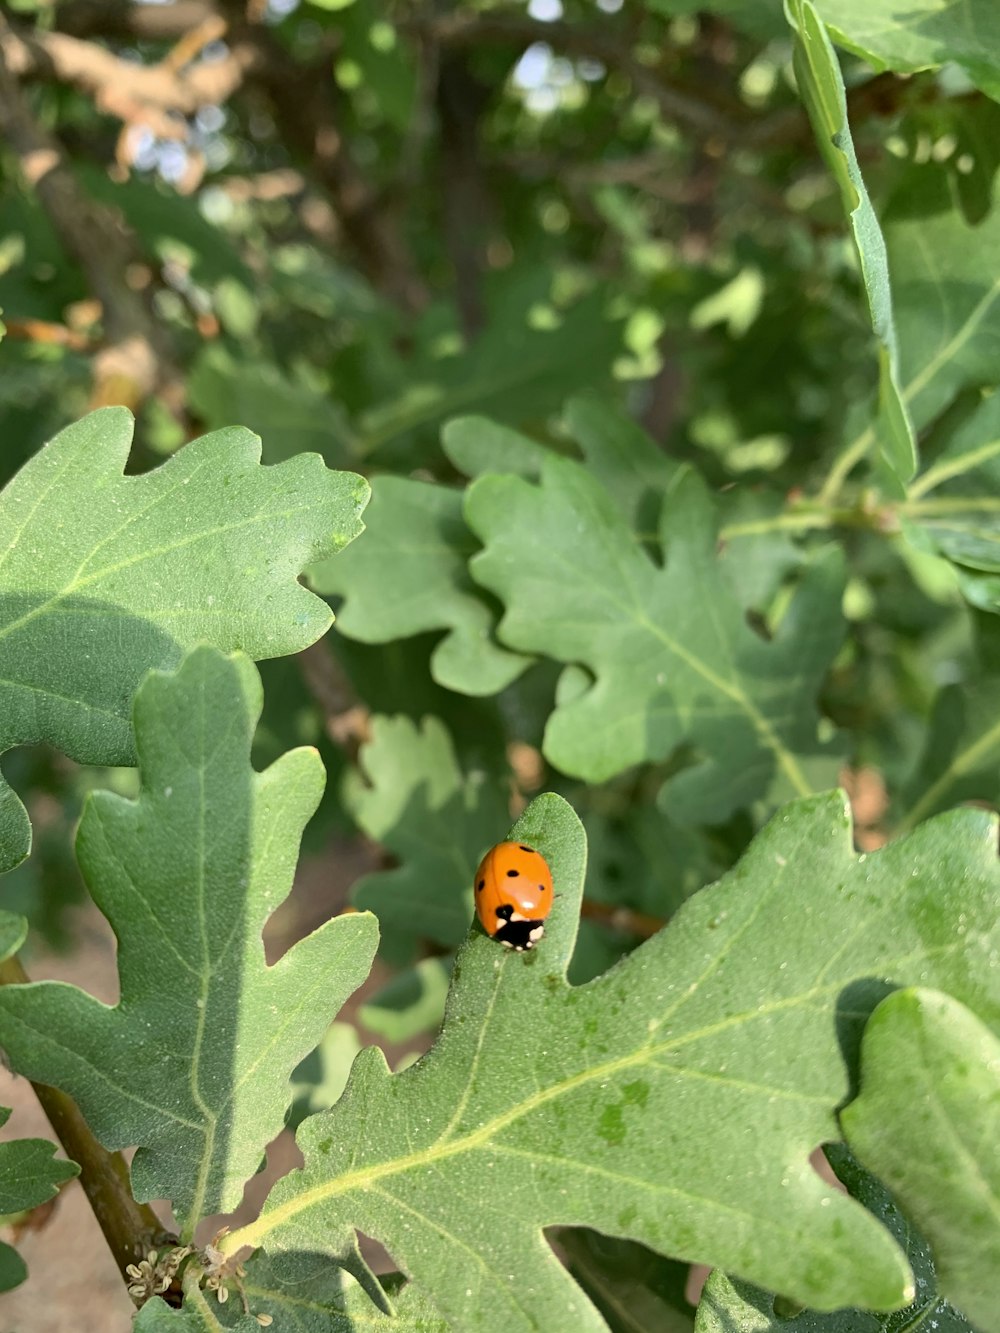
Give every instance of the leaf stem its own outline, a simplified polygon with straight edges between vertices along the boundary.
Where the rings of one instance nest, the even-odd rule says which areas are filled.
[[[131,1193],[129,1168],[119,1152],[109,1152],[97,1141],[74,1101],[62,1091],[45,1084],[32,1081],[32,1086],[57,1138],[70,1159],[80,1166],[80,1182],[121,1274],[127,1265],[145,1257],[150,1250],[176,1241],[148,1205],[137,1203]],[[0,985],[22,985],[31,981],[16,955],[0,963]]]
[[[829,507],[838,496],[847,477],[852,470],[865,456],[874,440],[874,429],[869,426],[849,444],[835,461],[826,480],[818,493],[817,499],[820,505]]]

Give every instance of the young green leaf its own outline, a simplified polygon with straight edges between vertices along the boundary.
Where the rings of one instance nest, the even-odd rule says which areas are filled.
[[[831,554],[812,565],[773,641],[767,643],[750,630],[719,566],[713,509],[703,483],[688,469],[680,474],[667,495],[659,527],[667,568],[661,569],[633,542],[628,524],[598,481],[578,463],[556,458],[546,462],[540,487],[514,477],[484,476],[469,488],[466,517],[487,548],[471,562],[473,575],[506,602],[499,637],[514,648],[586,667],[596,681],[569,699],[563,691],[545,731],[545,756],[561,770],[596,783],[644,760],[662,759],[684,740],[698,747],[702,762],[673,780],[664,793],[667,807],[677,819],[721,821],[734,809],[767,795],[779,798],[813,790],[802,757],[819,752],[815,696],[842,636],[840,559]]]
[[[931,1244],[942,1293],[965,1313],[981,1333],[999,1333],[1000,1318],[997,1296],[1000,1273],[1000,1161],[996,1149],[1000,1130],[1000,1045],[997,1012],[989,1014],[993,1030],[953,996],[923,988],[896,991],[878,1006],[867,1025],[862,1043],[861,1094],[840,1117],[849,1143],[865,1164],[885,1180]],[[960,918],[955,931],[963,938],[968,924]],[[984,943],[970,940],[970,949],[980,950]],[[990,959],[995,967],[998,954],[995,947]]]
[[[117,934],[121,1001],[111,1009],[71,986],[46,982],[0,988],[0,1023],[4,1045],[19,1071],[73,1095],[95,1133],[109,1149],[138,1145],[131,1172],[136,1199],[171,1198],[187,1238],[201,1217],[233,1208],[265,1145],[281,1128],[290,1098],[289,1073],[320,1039],[341,1004],[367,973],[376,944],[375,922],[368,914],[331,920],[266,968],[260,929],[290,888],[301,829],[319,802],[325,776],[314,749],[291,751],[261,774],[248,762],[253,730],[261,708],[260,676],[242,655],[227,658],[208,646],[192,651],[175,674],[150,673],[135,696],[135,733],[144,786],[135,802],[102,791],[88,799],[77,840],[78,856],[91,893]]]
[[[399,867],[363,877],[352,894],[355,905],[374,911],[380,919],[382,953],[398,963],[411,962],[416,940],[423,937],[452,949],[465,937],[473,913],[472,884],[476,866],[484,851],[497,840],[509,817],[500,785],[480,777],[465,777],[458,766],[450,736],[438,719],[428,716],[419,728],[406,717],[373,719],[371,740],[361,750],[361,767],[369,785],[358,779],[348,784],[345,797],[361,828],[399,858]]]
[[[55,1158],[56,1145],[45,1139],[22,1139],[0,1143],[0,1217],[16,1214],[44,1203],[56,1195],[61,1184],[79,1174],[77,1163]],[[14,1248],[0,1241],[0,1293],[11,1290],[25,1279],[28,1270]],[[10,1115],[10,1108],[0,1107],[0,1126],[4,1126]]]
[[[837,57],[823,24],[810,0],[788,0],[788,14],[795,30],[794,67],[799,92],[807,108],[818,143],[836,181],[851,225],[865,287],[872,324],[879,344],[879,404],[875,443],[896,476],[905,483],[916,469],[916,441],[899,385],[899,360],[885,241],[861,173],[849,127],[844,83]]]
[[[97,410],[63,431],[25,465],[0,496],[0,590],[4,603],[0,633],[0,751],[18,744],[47,742],[83,762],[121,764],[134,761],[129,712],[135,687],[148,667],[174,667],[188,647],[206,640],[220,648],[265,658],[295,652],[321,636],[332,619],[326,605],[296,582],[306,563],[340,548],[359,532],[368,483],[353,474],[330,473],[314,455],[262,470],[259,440],[245,429],[231,428],[190,443],[157,470],[141,476],[122,476],[134,425],[127,410]],[[7,870],[30,850],[28,819],[10,788],[0,785],[0,843],[14,851],[0,867]]]
[[[905,1333],[909,1330],[926,1329],[944,1333],[974,1333],[968,1321],[943,1298],[927,1242],[914,1228],[881,1182],[864,1169],[842,1144],[831,1144],[826,1150],[829,1161],[849,1193],[889,1228],[905,1251],[915,1274],[916,1300],[903,1310],[880,1313],[854,1308],[825,1313],[807,1309],[793,1316],[781,1308],[780,1298],[716,1270],[706,1284],[699,1306],[695,1327],[696,1333]]]
[[[866,0],[818,0],[818,9],[840,44],[860,54],[878,69],[912,72],[955,62],[987,93],[1000,99],[1000,15],[993,0],[967,0],[961,5],[941,4],[939,0],[881,0],[877,6]]]
[[[458,958],[441,1037],[427,1057],[394,1077],[377,1049],[361,1053],[338,1106],[307,1121],[298,1134],[306,1165],[277,1184],[259,1219],[223,1240],[223,1249],[264,1242],[270,1250],[343,1251],[356,1227],[380,1241],[447,1318],[467,1330],[565,1328],[594,1333],[605,1325],[541,1237],[545,1225],[586,1226],[685,1259],[718,1265],[819,1308],[895,1308],[914,1298],[908,1267],[893,1239],[865,1210],[824,1183],[808,1163],[812,1148],[838,1135],[835,1110],[848,1094],[848,1068],[866,1018],[889,986],[920,978],[951,989],[982,1012],[1000,1016],[1000,976],[991,963],[1000,944],[995,819],[969,809],[941,817],[873,856],[854,855],[845,800],[835,793],[796,802],[773,819],[730,875],[686,902],[669,926],[606,974],[577,989],[565,984],[584,876],[584,839],[574,814],[557,796],[538,797],[511,832],[542,851],[553,870],[557,901],[538,949],[524,956],[506,952],[476,927]]]
[[[432,677],[447,688],[475,695],[494,694],[520,675],[530,659],[510,652],[494,642],[492,631],[495,615],[468,575],[467,562],[477,545],[462,518],[462,492],[439,485],[385,475],[374,482],[364,542],[335,559],[312,567],[309,578],[317,591],[346,597],[338,618],[338,632],[367,643],[384,643],[430,630],[449,630],[431,656]]]

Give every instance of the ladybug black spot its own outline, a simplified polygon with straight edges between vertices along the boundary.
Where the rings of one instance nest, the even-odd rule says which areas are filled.
[[[477,886],[477,890],[482,891],[485,886],[485,879],[480,880]]]
[[[519,877],[519,872],[515,867],[514,869],[510,869],[506,872],[508,877]]]
[[[518,844],[521,851],[533,854],[535,854],[534,849],[522,844]]]

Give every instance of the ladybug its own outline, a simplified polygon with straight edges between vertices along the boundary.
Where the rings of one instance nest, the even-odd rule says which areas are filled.
[[[497,844],[482,859],[475,876],[475,899],[478,918],[486,932],[505,946],[520,951],[531,950],[544,933],[543,922],[551,910],[553,898],[552,875],[547,863],[540,853],[525,844],[510,841]]]

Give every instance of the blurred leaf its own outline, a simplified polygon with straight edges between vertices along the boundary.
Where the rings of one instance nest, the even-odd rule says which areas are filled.
[[[842,1144],[831,1144],[826,1149],[827,1157],[850,1194],[884,1224],[902,1246],[913,1269],[917,1294],[915,1301],[904,1309],[881,1314],[856,1308],[824,1313],[808,1309],[792,1316],[782,1311],[773,1293],[766,1292],[716,1270],[706,1284],[695,1323],[696,1333],[903,1333],[920,1328],[948,1333],[974,1333],[969,1323],[942,1297],[928,1246],[878,1179],[866,1172]]]
[[[307,1116],[329,1108],[338,1100],[346,1085],[351,1064],[361,1048],[355,1029],[350,1023],[333,1022],[317,1047],[296,1067],[290,1078],[292,1103],[286,1122],[293,1129]]]
[[[0,1143],[0,1217],[18,1214],[48,1201],[58,1193],[59,1186],[80,1174],[76,1163],[55,1158],[56,1144],[44,1139],[22,1139]],[[0,1241],[0,1293],[10,1290],[23,1282],[28,1273],[26,1267],[14,1248]],[[11,1113],[8,1107],[0,1107],[0,1127],[5,1124]],[[10,928],[7,913],[3,913],[0,928],[6,937]]]
[[[121,476],[132,434],[132,417],[120,408],[98,410],[59,434],[19,472],[0,497],[1,580],[5,598],[2,669],[4,722],[0,750],[17,744],[49,742],[80,761],[113,764],[133,761],[129,711],[135,686],[147,668],[175,666],[186,648],[202,640],[264,658],[293,652],[315,641],[330,624],[329,609],[295,580],[307,562],[344,545],[358,532],[368,487],[359,476],[329,473],[317,457],[301,457],[269,470],[258,467],[260,441],[237,427],[192,442],[157,470],[139,477]],[[0,836],[11,857],[4,869],[28,854],[30,834],[25,811],[9,787],[0,790]]]
[[[498,784],[481,773],[462,776],[448,732],[436,717],[425,718],[419,728],[408,718],[373,718],[370,741],[362,748],[358,763],[363,777],[348,782],[344,798],[362,830],[399,858],[398,868],[362,877],[351,895],[356,905],[377,912],[380,924],[382,953],[398,965],[411,961],[416,941],[423,938],[452,949],[465,937],[473,914],[472,881],[481,854],[499,839],[508,822],[505,797]]]
[[[368,1030],[392,1043],[404,1043],[421,1034],[438,1028],[443,1017],[451,970],[447,962],[439,958],[424,958],[408,970],[397,975],[358,1009],[358,1019]]]
[[[632,543],[628,526],[598,481],[577,463],[553,458],[545,464],[541,487],[511,477],[483,477],[469,489],[465,515],[487,548],[470,563],[474,577],[503,599],[507,608],[499,630],[501,640],[519,651],[536,652],[586,667],[596,682],[588,689],[563,692],[545,730],[545,756],[561,770],[596,783],[644,760],[664,758],[685,740],[698,746],[700,762],[672,781],[664,794],[665,808],[678,820],[718,821],[743,804],[813,790],[800,758],[820,752],[814,698],[840,640],[840,561],[832,554],[811,566],[773,642],[765,642],[750,631],[718,565],[714,514],[703,484],[690,470],[677,475],[659,521],[666,568],[660,568]]]
[[[306,1167],[277,1183],[259,1219],[223,1240],[228,1253],[247,1243],[336,1253],[349,1245],[355,1226],[383,1242],[414,1281],[433,1293],[443,1316],[467,1329],[562,1329],[569,1311],[579,1333],[605,1328],[539,1233],[546,1225],[588,1226],[690,1260],[721,1266],[826,1310],[849,1304],[890,1310],[913,1298],[911,1272],[898,1245],[868,1212],[823,1182],[807,1160],[815,1144],[833,1138],[863,1024],[888,987],[918,978],[951,990],[994,1018],[1000,1017],[997,820],[970,810],[942,816],[874,855],[855,856],[844,797],[834,793],[793,803],[770,822],[732,873],[688,901],[670,925],[611,971],[583,988],[569,988],[564,979],[575,936],[586,854],[582,829],[566,804],[550,794],[535,800],[509,834],[541,849],[553,870],[557,901],[538,950],[526,956],[503,952],[475,926],[457,961],[444,1026],[436,1047],[413,1067],[393,1077],[377,1049],[362,1052],[338,1106],[307,1121],[298,1135]]]
[[[905,483],[914,473],[917,462],[916,442],[899,381],[899,357],[885,241],[861,173],[848,121],[846,95],[840,66],[822,22],[810,0],[788,0],[788,9],[795,31],[794,66],[798,90],[807,108],[817,141],[837,184],[850,221],[862,273],[872,323],[879,345],[879,402],[876,443],[895,475]]]
[[[425,631],[448,628],[430,659],[433,679],[447,688],[474,695],[496,694],[524,670],[530,659],[503,649],[493,639],[494,614],[485,597],[470,578],[466,563],[478,545],[462,519],[462,493],[442,486],[400,477],[376,477],[366,515],[365,543],[337,559],[311,567],[311,585],[325,595],[343,595],[347,599],[338,616],[338,632],[367,643],[384,643]]]
[[[537,327],[532,311],[551,300],[551,275],[532,271],[511,279],[493,307],[485,330],[466,350],[450,356],[423,356],[408,367],[400,397],[362,415],[359,426],[361,452],[370,453],[411,432],[435,430],[449,417],[466,412],[488,415],[503,423],[522,426],[559,409],[564,399],[574,391],[610,382],[612,364],[622,344],[621,320],[609,314],[607,293],[597,290],[563,310],[551,306],[552,327]]]
[[[989,1027],[954,997],[923,988],[897,991],[879,1004],[867,1025],[862,1044],[861,1094],[840,1116],[849,1143],[867,1167],[883,1178],[931,1244],[941,1293],[960,1308],[982,1333],[1000,1331],[997,1295],[1000,1272],[1000,1160],[995,1149],[1000,1127],[1000,1041]],[[961,944],[987,958],[988,941],[961,919],[955,928]],[[994,1005],[988,1016],[996,1030],[1000,1015]]]
[[[192,369],[188,389],[191,405],[213,430],[231,422],[248,427],[262,437],[267,462],[281,462],[304,452],[317,452],[333,467],[357,462],[351,430],[344,414],[327,395],[316,392],[300,382],[291,382],[273,362],[236,359],[219,345],[206,348]]]
[[[377,942],[374,920],[360,915],[333,919],[266,968],[260,928],[291,887],[298,839],[323,790],[323,770],[313,750],[293,750],[261,775],[249,767],[250,744],[261,705],[260,680],[248,659],[203,647],[189,655],[175,674],[151,673],[135,695],[135,732],[144,785],[137,802],[98,792],[88,801],[77,839],[78,858],[94,899],[117,934],[122,1000],[112,1009],[72,986],[51,982],[0,988],[4,1045],[20,1072],[69,1092],[102,1142],[111,1149],[139,1145],[130,1172],[136,1199],[170,1198],[188,1239],[203,1216],[235,1207],[267,1144],[281,1128],[291,1095],[287,1076],[319,1039],[339,1006],[366,975]]]
[[[989,277],[1000,272],[1000,214],[995,211],[974,228],[967,223],[956,206],[946,173],[934,166],[913,167],[904,173],[882,218],[888,251],[896,326],[899,332],[902,393],[915,427],[922,430],[965,386],[996,385],[1000,379],[995,347],[1000,336],[1000,277],[994,281]]]

